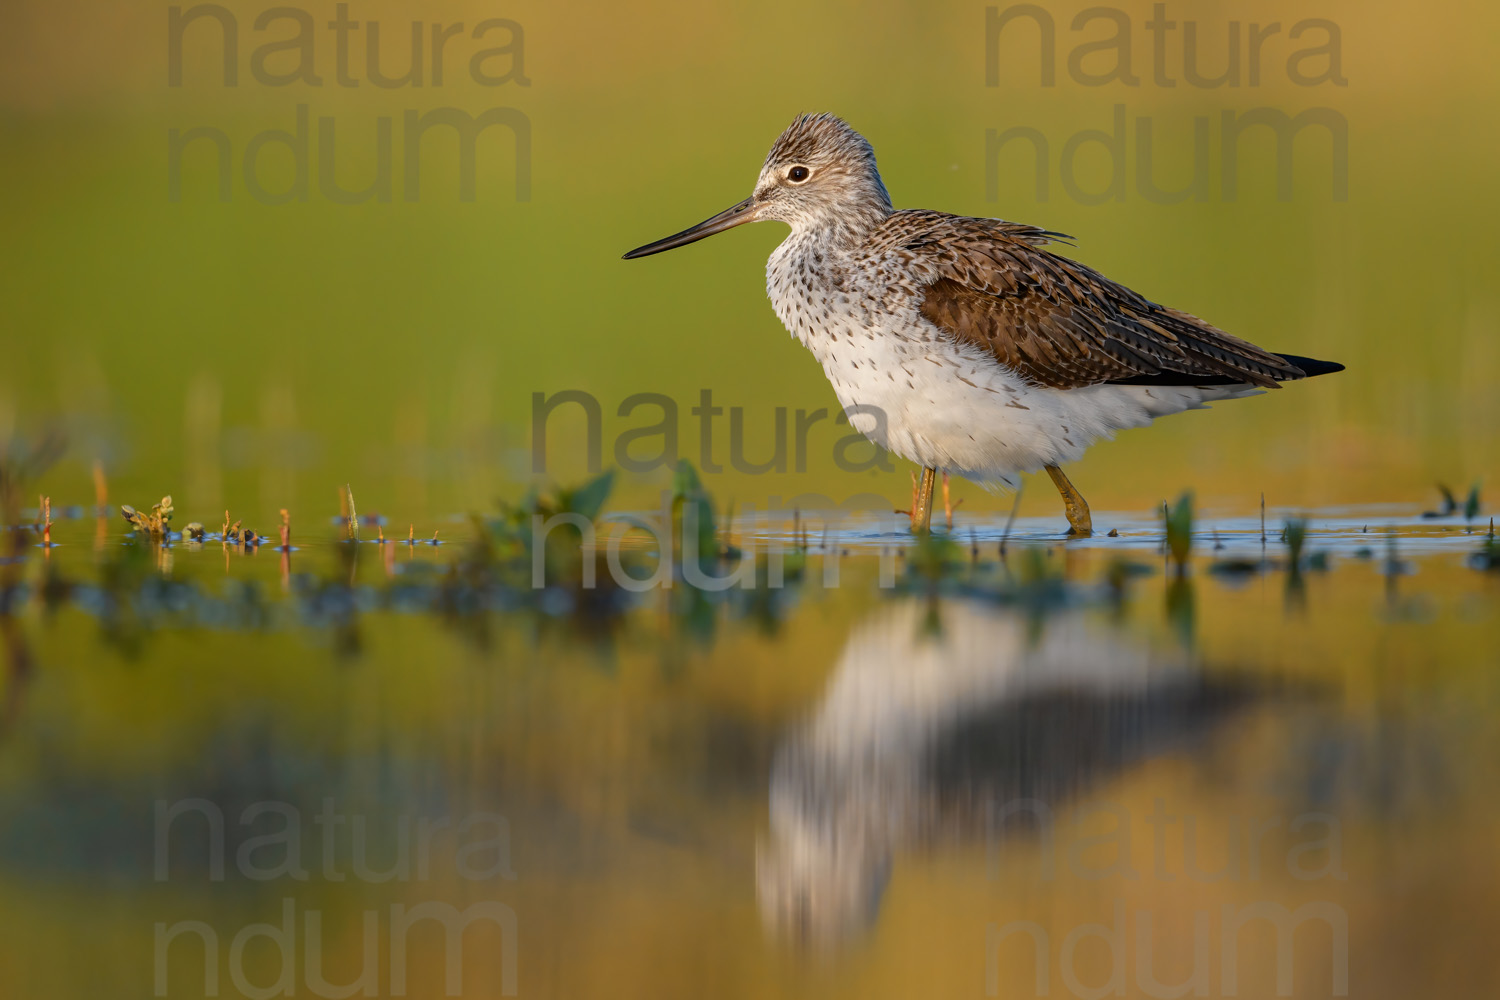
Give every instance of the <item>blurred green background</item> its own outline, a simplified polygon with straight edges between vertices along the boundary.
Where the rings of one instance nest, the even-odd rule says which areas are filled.
[[[1429,11],[1377,2],[1174,3],[1159,85],[1147,2],[1123,4],[1138,84],[1078,82],[1116,62],[1109,51],[1069,58],[1115,30],[1106,20],[1070,27],[1086,4],[1044,4],[1054,22],[1056,85],[1043,85],[1037,26],[1016,20],[988,46],[986,4],[352,4],[351,87],[339,86],[332,3],[307,4],[318,85],[256,83],[255,51],[294,34],[290,19],[256,30],[265,5],[233,3],[239,86],[225,87],[220,29],[205,17],[183,33],[181,86],[170,86],[169,5],[13,0],[0,10],[0,194],[5,204],[0,442],[60,424],[72,449],[38,486],[59,505],[90,502],[99,461],[114,504],[175,496],[179,520],[218,525],[222,507],[268,531],[284,506],[298,519],[297,573],[324,573],[347,548],[310,542],[347,482],[361,508],[427,529],[518,491],[532,479],[532,393],[590,391],[603,406],[606,461],[619,434],[657,420],[653,407],[617,417],[626,396],[655,391],[677,400],[680,454],[699,458],[698,393],[744,411],[748,460],[772,455],[776,409],[837,410],[817,363],[781,329],[764,296],[763,261],[785,230],[767,223],[647,261],[621,262],[622,251],[696,222],[746,196],[768,146],[799,110],[833,110],[871,138],[896,205],[1011,218],[1074,234],[1079,260],[1271,349],[1343,361],[1346,373],[1173,419],[1095,447],[1070,475],[1098,510],[1150,508],[1190,486],[1210,511],[1380,502],[1433,505],[1433,483],[1493,482],[1500,425],[1497,145],[1500,9],[1472,0]],[[249,631],[161,628],[132,653],[97,608],[51,603],[92,559],[107,582],[126,548],[78,521],[58,528],[63,546],[24,565],[36,595],[10,622],[0,724],[0,977],[11,996],[147,995],[154,921],[204,917],[225,933],[279,914],[284,895],[328,909],[334,981],[355,978],[357,910],[407,895],[472,902],[473,885],[351,886],[146,881],[155,798],[264,796],[385,817],[502,809],[514,824],[520,882],[490,887],[522,914],[522,995],[978,995],[985,923],[1021,915],[1060,929],[1106,916],[1115,897],[1160,913],[1181,942],[1198,911],[1262,895],[1294,905],[1314,892],[1349,908],[1356,989],[1384,997],[1491,993],[1497,809],[1494,802],[1494,588],[1448,552],[1407,580],[1391,535],[1388,565],[1340,558],[1335,574],[1310,574],[1305,613],[1275,579],[1198,578],[1197,653],[1216,670],[1250,669],[1328,702],[1258,710],[1210,753],[1152,763],[1106,789],[1141,818],[1160,800],[1206,819],[1205,842],[1221,846],[1241,819],[1289,814],[1338,750],[1347,883],[1046,882],[1021,857],[998,879],[978,843],[900,860],[876,939],[835,970],[770,957],[751,884],[773,753],[790,725],[815,707],[854,626],[888,613],[865,570],[840,592],[813,592],[777,632],[729,620],[711,640],[689,634],[655,598],[621,620],[603,654],[566,619],[538,629],[525,616],[362,615],[362,653],[339,652],[332,627]],[[719,417],[710,492],[741,504],[802,493],[907,495],[907,468],[848,473],[831,459],[847,428],[815,424],[803,468],[755,477],[729,467],[729,413]],[[475,200],[462,201],[454,139],[435,130],[423,144],[421,198],[405,201],[405,114],[514,108],[530,124],[529,199],[518,200],[515,136],[498,126],[478,139]],[[1347,200],[1336,200],[1329,134],[1314,126],[1296,138],[1290,200],[1279,200],[1272,135],[1244,135],[1235,198],[1222,191],[1222,114],[1328,109],[1348,123]],[[266,205],[247,191],[242,160],[257,133],[295,129],[300,104],[309,115],[308,200]],[[1060,157],[1072,137],[1112,126],[1125,112],[1124,199],[1084,205],[1065,190]],[[159,574],[236,595],[284,589],[273,554],[240,557],[212,545]],[[379,119],[391,119],[391,200],[343,206],[321,194],[318,118],[334,120],[339,185],[360,190],[377,175]],[[1139,194],[1138,123],[1150,121],[1154,183],[1175,190],[1191,178],[1197,118],[1208,128],[1207,198],[1166,205]],[[169,131],[218,128],[232,149],[230,198],[220,202],[213,146],[198,140],[182,158],[181,200],[170,198]],[[1120,640],[1172,638],[1165,576],[1142,582]],[[1340,84],[1297,85],[1287,59],[1328,41],[1327,27],[1290,31],[1317,17],[1338,27]],[[582,477],[583,421],[562,412],[550,425],[547,479]],[[372,84],[363,41],[376,21],[386,75],[407,72],[412,19],[423,21],[421,87]],[[987,163],[987,133],[1031,127],[1048,141],[1046,200],[1022,143]],[[1235,32],[1240,85],[1189,86],[1182,67],[1186,20],[1195,21],[1201,74],[1222,74]],[[490,17],[521,26],[519,50],[483,63],[511,83],[477,85],[468,62],[483,49],[517,43],[510,28],[468,37]],[[612,507],[652,505],[664,471],[622,478]],[[1077,151],[1077,183],[1102,191],[1113,166],[1096,142]],[[288,151],[268,146],[256,174],[274,192],[297,179]],[[1104,551],[1056,547],[1057,572],[1097,579]],[[466,968],[474,996],[498,992],[485,938]],[[432,78],[432,24],[457,24],[440,85]],[[1063,519],[1046,485],[1023,495],[1022,512]],[[961,483],[962,515],[1010,508]],[[1300,976],[1322,975],[1322,943],[1301,938]],[[1251,84],[1250,26],[1274,24]],[[196,964],[174,964],[173,995],[194,996]],[[1259,993],[1270,996],[1269,964],[1248,959]],[[297,54],[282,50],[262,68],[289,73]],[[459,545],[402,559],[460,560]],[[1322,980],[1306,978],[1298,995],[1329,996]],[[363,580],[382,576],[371,546]]]
[[[1307,505],[1426,500],[1436,479],[1463,487],[1495,471],[1500,308],[1491,281],[1500,258],[1500,196],[1495,187],[1499,11],[1475,0],[1421,13],[1390,2],[1173,6],[1161,64],[1176,86],[1156,82],[1150,4],[1123,4],[1137,84],[1084,85],[1079,72],[1106,74],[1118,54],[1074,50],[1115,33],[1107,19],[1071,28],[1083,5],[1053,4],[1056,84],[1042,85],[1039,30],[1021,18],[987,51],[986,4],[626,5],[354,3],[347,86],[339,86],[333,3],[309,4],[312,70],[322,82],[267,86],[253,77],[257,49],[297,34],[286,17],[255,29],[263,4],[226,3],[238,28],[238,86],[225,87],[219,23],[204,16],[183,31],[181,85],[169,85],[169,7],[18,0],[0,14],[3,193],[7,228],[0,288],[8,307],[0,391],[0,434],[61,421],[73,446],[51,489],[58,502],[91,498],[90,466],[102,459],[115,503],[173,492],[186,515],[209,521],[222,506],[266,520],[280,507],[333,509],[338,484],[353,483],[363,508],[417,520],[486,505],[531,479],[531,394],[582,388],[602,402],[606,464],[617,435],[659,419],[650,405],[623,419],[614,410],[632,392],[664,392],[679,402],[680,454],[699,457],[698,392],[745,410],[747,460],[771,457],[776,407],[838,410],[817,364],[781,328],[764,297],[763,260],[785,231],[769,223],[659,258],[625,264],[620,252],[693,223],[745,196],[769,144],[799,110],[834,110],[871,138],[896,205],[1011,218],[1074,234],[1077,257],[1153,297],[1276,350],[1344,361],[1347,373],[1165,422],[1095,448],[1072,475],[1098,508],[1143,508],[1190,485],[1207,504],[1249,510],[1263,490],[1274,504]],[[456,142],[440,128],[423,140],[421,197],[405,201],[404,114],[442,108],[519,110],[531,128],[529,200],[517,200],[514,136],[497,126],[478,139],[476,197],[460,201]],[[1348,122],[1347,200],[1335,200],[1329,132],[1312,126],[1296,138],[1291,200],[1278,200],[1273,135],[1253,129],[1242,138],[1236,197],[1221,190],[1221,114],[1330,108]],[[727,469],[709,487],[742,502],[815,491],[838,499],[870,490],[904,498],[906,464],[893,458],[890,473],[839,471],[831,450],[849,431],[824,420],[809,435],[805,470],[753,477]],[[242,173],[247,143],[265,129],[294,129],[300,104],[311,118],[309,198],[271,206],[251,196]],[[1058,171],[1064,144],[1086,129],[1112,129],[1116,104],[1127,116],[1124,199],[1084,205],[1067,194]],[[375,178],[378,118],[391,118],[392,200],[343,206],[322,195],[317,120],[333,120],[338,183],[358,191]],[[1192,175],[1194,118],[1208,122],[1208,198],[1165,206],[1138,194],[1138,121],[1150,119],[1155,184],[1180,189]],[[198,140],[182,156],[181,200],[169,199],[169,129],[218,128],[232,146],[231,197],[220,202],[214,146]],[[1287,59],[1329,41],[1325,26],[1288,33],[1308,17],[1336,25],[1342,84],[1297,85]],[[1033,127],[1049,141],[1049,196],[1042,202],[1027,146],[1010,143],[987,176],[986,131]],[[560,412],[550,426],[549,478],[582,475],[583,420]],[[365,64],[369,22],[379,23],[381,69],[398,78],[410,67],[411,21],[423,21],[421,86],[376,87]],[[1224,73],[1230,32],[1238,32],[1239,86],[1193,87],[1183,79],[1185,22],[1194,21],[1200,74]],[[1101,191],[1111,179],[1103,145],[1077,151],[1078,184]],[[287,148],[264,148],[257,176],[273,192],[293,181]],[[461,23],[433,85],[432,25]],[[623,500],[649,506],[665,471],[626,482]],[[480,86],[467,65],[480,50],[509,45],[482,66],[509,83]],[[1258,83],[1250,84],[1250,25],[1281,25],[1260,46]],[[265,55],[265,72],[293,72],[298,51]],[[1052,512],[1054,499],[1038,488],[1025,501],[1027,513]],[[971,511],[1009,508],[965,485]],[[719,419],[715,457],[727,467],[728,415]],[[501,25],[475,41],[474,24],[505,17],[525,33]],[[1327,56],[1308,56],[1299,72],[1327,76]]]

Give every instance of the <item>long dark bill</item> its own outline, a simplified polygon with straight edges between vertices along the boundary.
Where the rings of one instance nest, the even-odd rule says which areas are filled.
[[[734,206],[686,230],[660,240],[639,247],[624,254],[622,259],[635,259],[684,246],[742,224],[755,221],[754,198],[748,198]]]

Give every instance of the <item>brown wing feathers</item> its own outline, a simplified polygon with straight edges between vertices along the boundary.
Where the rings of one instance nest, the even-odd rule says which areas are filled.
[[[1041,249],[1055,234],[1022,225],[921,212],[904,221],[899,211],[887,222],[920,228],[895,241],[902,250],[923,257],[939,276],[925,288],[921,314],[953,337],[989,350],[998,361],[1041,385],[1065,389],[1110,382],[1241,382],[1272,388],[1280,380],[1304,377],[1304,372],[1281,357],[1219,330],[1186,313],[1157,305],[1089,268]]]

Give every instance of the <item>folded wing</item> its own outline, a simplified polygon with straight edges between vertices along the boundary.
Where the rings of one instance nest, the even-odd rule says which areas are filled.
[[[1160,306],[1092,269],[1042,248],[1061,234],[998,220],[969,218],[924,211],[895,212],[876,235],[874,248],[915,256],[924,267],[914,269],[932,277],[922,288],[921,314],[954,339],[989,351],[997,361],[1041,386],[1071,388],[1108,383],[1181,385],[1243,383],[1268,387],[1309,374],[1288,360],[1226,333],[1185,312]]]

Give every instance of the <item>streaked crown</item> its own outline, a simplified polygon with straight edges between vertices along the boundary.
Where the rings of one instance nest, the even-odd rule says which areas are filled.
[[[796,229],[832,226],[842,229],[873,227],[892,212],[890,199],[877,169],[874,150],[868,141],[839,117],[826,113],[799,115],[773,144],[756,183],[755,200],[763,205],[758,217],[785,220]]]

